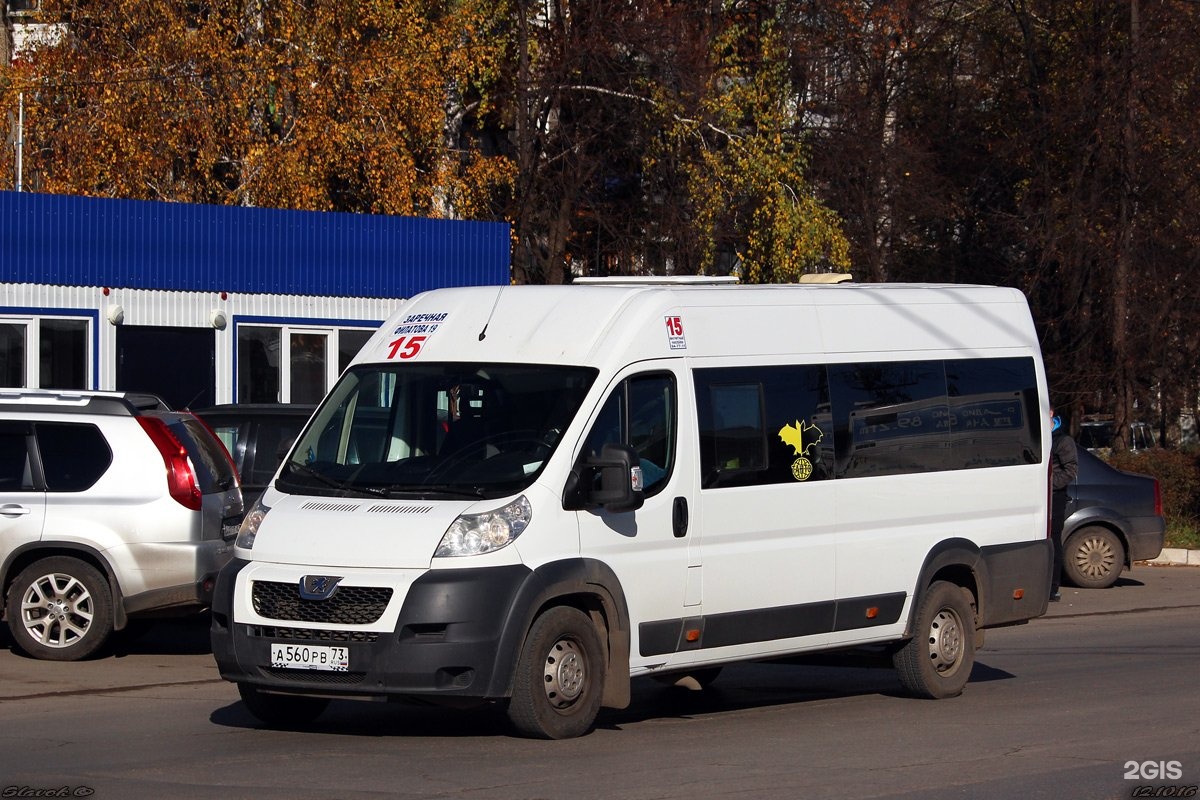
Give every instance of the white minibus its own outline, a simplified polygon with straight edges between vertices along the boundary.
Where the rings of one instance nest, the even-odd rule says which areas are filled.
[[[304,724],[336,697],[501,705],[522,735],[563,739],[588,732],[602,707],[626,707],[633,677],[712,679],[723,665],[861,648],[889,654],[905,689],[921,698],[959,695],[969,677],[984,628],[1027,622],[1046,611],[1052,558],[1048,536],[1049,402],[1039,343],[1025,298],[1015,289],[959,285],[727,285],[702,279],[659,279],[578,285],[449,288],[413,296],[367,343],[315,412],[239,533],[233,559],[220,575],[213,606],[212,648],[222,676],[236,683],[249,711],[271,724]]]

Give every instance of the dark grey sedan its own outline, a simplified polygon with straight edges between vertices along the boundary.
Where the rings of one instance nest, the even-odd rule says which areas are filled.
[[[194,412],[209,425],[228,449],[240,474],[245,505],[247,511],[268,485],[282,460],[314,411],[315,406],[295,404],[224,404]]]
[[[1076,586],[1086,588],[1104,588],[1112,585],[1123,570],[1135,561],[1156,558],[1162,549],[1165,531],[1160,486],[1156,478],[1115,469],[1081,446],[1078,452],[1079,470],[1077,480],[1069,488],[1068,516],[1064,526],[1064,580]]]

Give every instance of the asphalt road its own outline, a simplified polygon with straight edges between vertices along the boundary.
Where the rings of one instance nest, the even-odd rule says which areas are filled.
[[[260,728],[210,662],[204,619],[158,624],[137,638],[124,636],[103,659],[73,664],[40,662],[0,649],[0,797],[93,796],[97,798],[496,798],[513,800],[612,798],[1108,798],[1185,795],[1200,783],[1200,696],[1196,679],[1200,642],[1200,568],[1138,566],[1110,590],[1068,590],[1046,617],[1024,626],[990,632],[965,694],[946,701],[916,701],[903,696],[892,670],[775,664],[733,666],[706,692],[690,692],[637,681],[630,709],[602,712],[596,732],[574,741],[544,742],[514,738],[498,713],[337,701],[311,730],[277,731]]]

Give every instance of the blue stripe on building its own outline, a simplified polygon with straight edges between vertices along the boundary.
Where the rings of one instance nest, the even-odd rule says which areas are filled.
[[[183,204],[0,191],[0,282],[186,291],[211,291],[399,299],[438,287],[507,284],[510,279],[510,245],[508,224],[340,213]]]

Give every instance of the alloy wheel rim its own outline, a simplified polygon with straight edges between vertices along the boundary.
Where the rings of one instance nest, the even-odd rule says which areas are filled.
[[[51,573],[37,578],[27,589],[21,602],[21,620],[24,628],[30,637],[43,646],[58,649],[70,647],[78,643],[88,632],[95,614],[94,600],[86,586],[74,576],[61,573]]]

